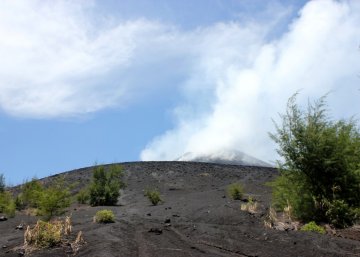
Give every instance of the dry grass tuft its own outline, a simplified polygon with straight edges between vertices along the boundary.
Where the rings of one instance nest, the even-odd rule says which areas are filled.
[[[69,242],[71,241],[72,226],[70,217],[66,217],[64,221],[58,220],[47,222],[39,220],[37,221],[36,225],[32,228],[28,225],[24,233],[24,244],[23,249],[25,250],[25,254],[28,254],[35,250],[43,248],[49,248],[58,246],[67,247],[70,245],[74,254],[79,251],[80,247],[85,243],[81,230],[73,243]]]
[[[71,218],[72,217],[68,216],[65,218],[64,227],[64,233],[66,236],[70,235],[72,231]]]
[[[269,228],[273,228],[274,226],[274,224],[278,223],[277,213],[276,212],[274,208],[270,207],[269,210],[269,212],[265,220],[264,219],[264,223],[265,227]]]
[[[289,202],[290,201],[287,201],[287,205],[284,209],[283,216],[284,220],[289,220],[287,221],[292,222],[292,207]]]
[[[291,218],[291,206],[289,205],[284,209],[284,213],[279,217],[277,213],[274,209],[270,207],[269,212],[264,222],[265,227],[283,231],[294,230],[298,230],[301,224],[297,221],[293,221]]]
[[[252,197],[249,197],[248,200],[249,201],[245,204],[241,204],[241,209],[242,211],[246,211],[250,213],[255,213],[257,212],[258,204]]]
[[[71,242],[71,248],[73,252],[74,255],[80,250],[81,246],[85,244],[85,240],[84,240],[82,231],[79,231],[75,240],[72,244]]]

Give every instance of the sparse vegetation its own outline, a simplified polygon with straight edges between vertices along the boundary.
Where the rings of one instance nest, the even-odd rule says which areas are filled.
[[[0,193],[0,213],[4,213],[5,214],[9,217],[14,217],[15,215],[16,208],[15,203],[12,196],[9,192],[3,191],[5,192]]]
[[[145,194],[146,196],[153,205],[158,205],[162,200],[160,194],[160,192],[156,189],[152,189],[150,190],[146,190]]]
[[[360,205],[360,174],[359,170],[360,156],[360,131],[354,120],[347,121],[343,120],[333,121],[328,118],[326,110],[326,103],[324,97],[314,103],[309,103],[307,112],[302,111],[296,103],[296,94],[288,100],[286,113],[281,115],[282,121],[281,125],[276,124],[276,133],[269,136],[278,144],[278,152],[282,159],[278,164],[281,175],[271,184],[273,188],[273,204],[278,210],[282,210],[287,206],[291,206],[293,216],[306,222],[314,220],[331,223],[338,227],[347,227],[355,222]]]
[[[242,211],[246,211],[250,213],[256,213],[258,207],[258,203],[253,198],[249,196],[248,199],[247,203],[243,204],[241,204],[241,209]]]
[[[118,165],[111,165],[106,173],[104,166],[99,166],[95,167],[93,175],[93,179],[91,184],[89,188],[90,200],[90,204],[93,206],[107,206],[116,205],[116,204],[120,195],[120,189],[125,186],[122,180],[123,174],[123,170],[122,166]]]
[[[71,197],[70,188],[66,184],[63,177],[58,177],[60,178],[55,179],[49,187],[43,190],[42,194],[40,196],[38,206],[39,210],[39,214],[43,216],[46,220],[50,220],[53,216],[62,214],[65,212],[65,208],[69,207],[71,203]]]
[[[46,222],[39,220],[36,224],[32,229],[28,226],[24,236],[26,245],[32,245],[38,248],[47,248],[56,246],[60,244],[63,236],[63,222],[59,221]]]
[[[15,203],[13,197],[10,192],[5,191],[6,186],[5,181],[5,177],[2,175],[4,174],[0,174],[0,213],[4,213],[5,214],[9,217],[14,217],[15,215],[16,208]]]
[[[325,234],[326,232],[324,228],[318,225],[313,221],[310,222],[306,224],[303,227],[302,226],[300,230],[303,231],[307,231],[316,232],[321,234]]]
[[[234,200],[241,200],[244,192],[243,186],[239,183],[232,183],[234,184],[230,184],[227,188],[227,192],[228,196]]]
[[[98,223],[114,223],[115,221],[115,217],[114,213],[110,210],[101,210],[97,212],[94,218],[94,221]]]
[[[84,188],[82,189],[77,193],[76,198],[78,203],[81,204],[87,204],[89,202],[90,198],[89,192],[88,188]]]
[[[27,254],[36,249],[43,248],[48,248],[62,246],[68,246],[70,245],[74,255],[84,243],[84,239],[80,230],[73,244],[70,241],[70,236],[72,232],[72,226],[70,217],[66,217],[64,221],[60,220],[56,220],[48,222],[44,221],[38,220],[35,226],[32,228],[28,226],[24,233],[24,248]]]
[[[42,194],[43,194],[44,188],[42,184],[35,178],[31,179],[33,180],[24,183],[21,188],[21,192],[18,197],[17,202],[17,207],[18,209],[29,208],[38,208],[40,199]]]

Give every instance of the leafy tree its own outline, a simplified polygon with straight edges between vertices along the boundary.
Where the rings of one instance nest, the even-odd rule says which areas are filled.
[[[40,195],[38,204],[39,214],[44,215],[45,219],[50,220],[54,216],[63,214],[65,212],[65,208],[69,207],[71,203],[71,197],[70,186],[66,185],[65,181],[63,177],[59,177],[53,181],[49,187],[43,190],[42,194]]]
[[[110,166],[108,171],[105,171],[105,168],[103,166],[99,166],[95,167],[93,175],[93,179],[91,184],[89,188],[90,198],[90,203],[92,206],[107,205],[116,205],[118,198],[120,195],[120,189],[125,186],[122,180],[123,174],[123,170],[122,166],[115,165]]]
[[[329,222],[340,227],[351,225],[356,218],[360,204],[360,134],[358,126],[354,120],[343,120],[333,121],[328,117],[326,109],[326,96],[313,103],[309,103],[307,111],[303,111],[296,103],[296,94],[288,100],[286,113],[280,116],[283,124],[276,124],[276,133],[269,135],[278,145],[277,151],[282,158],[278,163],[279,169],[281,174],[276,181],[272,183],[274,200],[274,205],[280,209],[289,204],[292,208],[295,216],[306,221],[316,220]]]

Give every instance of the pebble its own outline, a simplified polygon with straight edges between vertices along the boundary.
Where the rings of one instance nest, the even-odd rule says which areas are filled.
[[[19,225],[14,229],[19,230],[23,230],[23,225],[21,224]]]
[[[162,229],[158,228],[152,228],[147,232],[151,233],[155,233],[157,235],[163,234],[161,233],[163,232]]]

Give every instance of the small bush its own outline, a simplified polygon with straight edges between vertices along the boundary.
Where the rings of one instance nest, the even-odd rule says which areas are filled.
[[[63,176],[54,180],[52,184],[47,188],[43,190],[42,194],[40,195],[38,204],[39,214],[43,216],[46,220],[50,220],[53,216],[62,214],[65,212],[65,208],[69,207],[71,203],[71,198],[70,187],[66,186]]]
[[[0,213],[4,213],[5,214],[9,217],[14,217],[15,215],[16,208],[15,203],[13,199],[11,194],[8,192],[5,191],[0,193]]]
[[[244,189],[243,191],[243,186],[239,183],[233,183],[227,187],[227,190],[228,196],[234,200],[241,200],[243,195]]]
[[[18,208],[38,208],[40,199],[44,189],[43,185],[35,178],[31,179],[33,180],[24,183],[21,188],[21,192],[18,197],[19,197],[18,201],[19,205],[21,203]]]
[[[162,201],[159,191],[155,189],[151,190],[146,190],[145,194],[146,196],[153,205],[157,205]]]
[[[257,211],[258,205],[257,201],[256,201],[251,197],[249,195],[248,202],[245,204],[241,204],[241,209],[242,211],[246,211],[250,213],[256,213]]]
[[[316,232],[321,234],[325,234],[325,229],[322,227],[318,225],[313,221],[310,222],[304,225],[301,229],[301,231],[309,231]]]
[[[94,168],[94,170],[92,182],[89,188],[90,202],[91,206],[111,206],[116,204],[120,195],[120,189],[124,187],[124,183],[122,181],[123,174],[123,170],[122,166],[118,165],[112,165],[107,172],[103,166],[98,166]]]
[[[80,190],[76,196],[77,202],[80,204],[86,204],[88,203],[90,199],[90,195],[89,194],[88,189],[84,188],[85,189]]]
[[[56,246],[61,244],[63,235],[63,223],[60,221],[47,222],[39,220],[33,229],[27,228],[24,236],[26,245],[30,245],[34,246],[38,248],[48,248]]]
[[[23,248],[25,251],[25,256],[29,256],[33,251],[41,248],[62,247],[66,247],[67,250],[70,245],[73,255],[77,255],[76,254],[84,243],[83,235],[82,231],[79,231],[76,238],[74,242],[71,242],[70,239],[74,237],[71,236],[72,230],[71,217],[66,217],[64,221],[60,220],[57,220],[49,222],[38,220],[35,226],[32,228],[28,226],[24,233],[24,244]]]
[[[353,222],[357,217],[356,209],[351,209],[347,203],[343,200],[334,200],[330,203],[327,203],[327,210],[325,214],[325,215],[329,222],[337,227],[341,227],[343,228],[352,225]]]
[[[14,201],[16,209],[17,210],[21,211],[22,210],[25,208],[24,202],[23,202],[22,198],[18,195],[15,199]]]
[[[97,212],[94,218],[94,221],[98,223],[114,223],[115,221],[115,217],[114,213],[110,210],[101,210]]]

